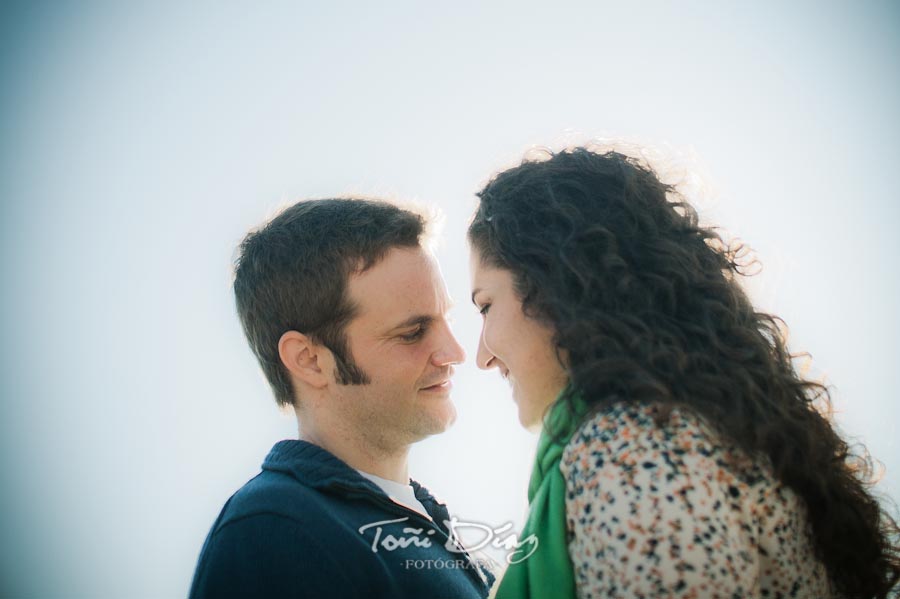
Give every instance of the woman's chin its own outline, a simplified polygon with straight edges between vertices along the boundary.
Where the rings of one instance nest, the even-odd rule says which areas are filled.
[[[518,410],[518,418],[521,426],[531,432],[538,432],[542,429],[544,415],[558,393],[542,393],[538,395],[525,396],[521,393],[521,389],[514,385],[512,396]],[[551,398],[550,400],[543,400],[544,396]]]
[[[517,403],[518,409],[518,416],[520,424],[523,428],[531,432],[538,432],[541,427],[541,420],[539,415],[533,414],[531,410],[525,409],[521,403]]]

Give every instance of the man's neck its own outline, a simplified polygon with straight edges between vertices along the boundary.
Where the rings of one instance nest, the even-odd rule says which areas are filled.
[[[307,422],[300,425],[299,439],[314,444],[328,451],[355,469],[385,479],[409,485],[408,468],[409,445],[391,449],[379,447],[366,441],[365,437],[346,430],[325,430],[316,427]]]

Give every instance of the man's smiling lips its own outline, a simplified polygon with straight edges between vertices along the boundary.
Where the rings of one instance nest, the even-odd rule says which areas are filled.
[[[449,391],[452,387],[452,383],[450,379],[446,379],[431,386],[421,388],[421,391],[430,392],[445,392]]]
[[[438,371],[437,377],[432,381],[427,381],[432,384],[421,387],[419,390],[423,392],[444,394],[449,392],[452,387],[452,383],[451,380],[455,370],[451,367],[440,371]]]

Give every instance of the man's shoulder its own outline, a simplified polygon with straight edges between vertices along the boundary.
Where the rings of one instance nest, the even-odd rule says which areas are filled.
[[[263,519],[267,518],[278,519],[286,518],[304,524],[320,521],[323,513],[328,511],[329,497],[310,487],[287,474],[268,470],[264,470],[246,483],[231,496],[224,506],[216,528],[217,529],[247,518]]]
[[[208,536],[200,555],[191,590],[190,597],[286,596],[305,597],[333,596],[335,592],[348,597],[364,597],[366,580],[386,585],[383,563],[376,560],[355,560],[351,569],[342,561],[349,551],[365,552],[366,541],[341,532],[340,498],[313,488],[283,472],[264,470],[239,489],[226,503]],[[345,574],[351,570],[357,573],[351,578]]]

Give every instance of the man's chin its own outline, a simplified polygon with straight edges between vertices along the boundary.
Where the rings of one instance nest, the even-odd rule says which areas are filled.
[[[448,397],[441,401],[439,405],[429,405],[426,412],[422,414],[423,417],[420,423],[419,431],[423,438],[434,435],[440,434],[446,431],[455,423],[457,416],[456,408]]]

